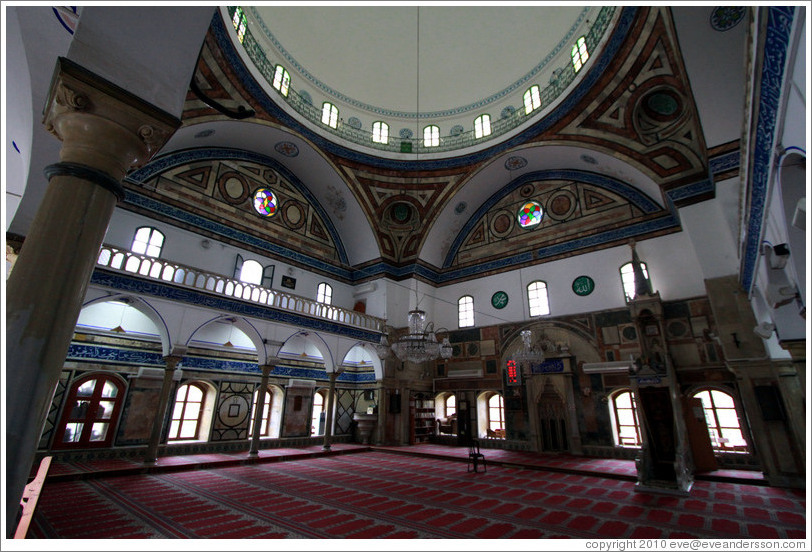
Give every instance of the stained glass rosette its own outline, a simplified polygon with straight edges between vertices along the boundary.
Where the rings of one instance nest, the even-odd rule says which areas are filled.
[[[258,214],[267,217],[271,217],[276,213],[278,206],[278,201],[275,195],[272,191],[266,188],[259,188],[254,195],[254,207]]]
[[[540,204],[534,201],[531,201],[524,204],[519,210],[517,216],[518,223],[524,228],[528,228],[539,224],[542,219],[542,210]]]

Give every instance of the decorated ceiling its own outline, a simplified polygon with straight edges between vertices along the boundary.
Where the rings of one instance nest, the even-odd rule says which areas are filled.
[[[399,279],[417,276],[438,285],[493,273],[677,231],[681,228],[678,209],[714,196],[714,178],[735,176],[737,168],[717,161],[737,149],[737,139],[708,149],[692,86],[669,7],[625,7],[616,11],[603,41],[560,100],[507,138],[490,142],[488,147],[445,154],[384,156],[316,130],[292,116],[284,95],[268,91],[261,74],[241,57],[242,46],[225,8],[217,12],[200,53],[197,69],[183,108],[183,127],[164,154],[128,177],[126,184],[132,193],[123,207],[179,221],[199,231],[352,283],[383,276]],[[264,217],[254,209],[254,194],[263,187],[275,193],[274,214]],[[534,201],[537,224],[522,226],[522,208]]]

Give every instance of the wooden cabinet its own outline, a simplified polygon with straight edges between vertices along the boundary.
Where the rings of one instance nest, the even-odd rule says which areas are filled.
[[[429,441],[431,436],[435,433],[435,406],[433,397],[425,393],[413,392],[410,397],[410,444],[417,444]]]

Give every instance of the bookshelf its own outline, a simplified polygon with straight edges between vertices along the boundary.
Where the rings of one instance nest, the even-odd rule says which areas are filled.
[[[411,438],[409,443],[414,444],[428,442],[435,431],[435,406],[433,397],[425,393],[417,392],[413,392],[410,397]]]

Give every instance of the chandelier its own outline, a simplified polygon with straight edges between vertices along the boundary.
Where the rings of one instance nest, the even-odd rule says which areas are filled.
[[[529,366],[533,364],[538,364],[544,361],[545,357],[542,347],[533,343],[533,334],[532,330],[526,329],[520,332],[522,343],[522,348],[511,356],[518,366],[524,365]]]
[[[426,312],[417,307],[417,287],[415,287],[415,296],[416,304],[415,309],[408,311],[408,334],[400,338],[390,346],[386,332],[381,337],[380,343],[376,347],[379,358],[383,360],[390,357],[392,351],[399,360],[418,364],[439,359],[449,359],[452,355],[453,349],[447,336],[439,343],[435,333],[448,330],[442,329],[435,331],[432,323],[425,327]],[[417,35],[416,46],[417,50],[416,79],[416,135],[419,136],[420,114],[420,13],[418,5],[417,12]],[[416,141],[415,159],[419,172],[420,146],[419,137]],[[417,176],[417,187],[420,188],[420,172]]]
[[[419,364],[440,359],[447,359],[452,356],[453,348],[450,343],[448,337],[443,338],[442,342],[438,342],[432,323],[425,327],[426,312],[419,309],[409,310],[408,319],[409,332],[390,345],[386,334],[381,336],[381,341],[376,347],[379,358],[384,359],[388,358],[393,351],[398,360]]]

